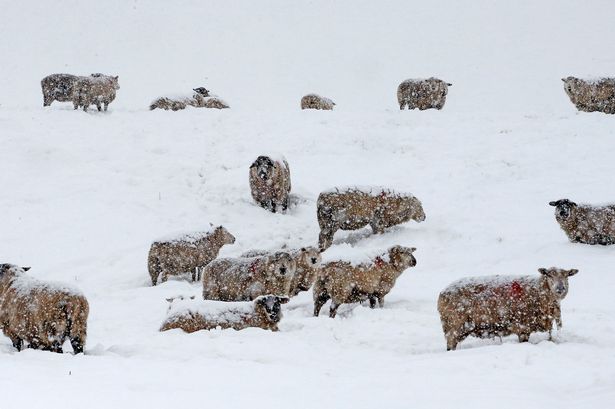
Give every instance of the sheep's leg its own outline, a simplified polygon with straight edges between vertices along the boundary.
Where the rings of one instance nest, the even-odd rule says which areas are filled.
[[[379,307],[382,308],[384,307],[384,295],[378,295],[378,299]]]
[[[49,347],[49,351],[56,353],[63,353],[62,346],[59,342],[55,342]]]
[[[450,334],[446,334],[445,337],[446,337],[447,347],[447,351],[456,350],[456,347],[458,343],[458,341],[454,335]]]
[[[73,102],[74,110],[77,110],[79,108],[79,104],[77,102]]]
[[[21,338],[17,337],[12,337],[11,339],[13,346],[13,347],[17,349],[17,351],[21,351],[23,348],[23,341]]]
[[[100,112],[102,109],[102,107],[99,101],[98,103],[97,101],[96,106],[98,111]]]
[[[524,342],[528,342],[529,340],[530,334],[526,333],[520,333],[519,335],[518,333],[519,342],[523,343]]]
[[[319,314],[321,309],[324,305],[329,299],[329,296],[326,294],[320,294],[317,296],[315,296],[314,301],[314,317],[318,317]]]
[[[335,318],[337,310],[338,309],[340,304],[339,304],[334,301],[331,302],[329,317],[330,315],[330,318]]]
[[[287,197],[283,200],[282,205],[282,210],[285,211],[288,209],[289,205],[289,198]]]
[[[84,343],[81,339],[80,337],[75,337],[70,339],[70,342],[74,352],[74,354],[84,353]]]
[[[376,306],[377,297],[373,295],[371,295],[367,298],[369,298],[370,308],[374,309]]]
[[[104,105],[104,111],[107,112],[109,103],[105,102]]]
[[[319,235],[319,248],[322,252],[323,251],[331,246],[333,239],[332,241],[335,231],[335,230],[326,229],[322,229]]]

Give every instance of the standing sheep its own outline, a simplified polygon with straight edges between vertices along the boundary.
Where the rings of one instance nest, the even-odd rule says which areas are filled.
[[[590,112],[596,111],[611,114],[615,114],[615,78],[581,79],[570,76],[561,80],[564,82],[564,89],[571,101],[579,111]]]
[[[346,188],[335,188],[320,194],[317,201],[317,217],[320,228],[319,247],[322,252],[331,246],[335,232],[339,230],[356,230],[369,225],[376,234],[383,233],[386,228],[412,220],[419,222],[425,221],[425,215],[421,202],[411,194],[398,193],[390,189],[378,187],[350,187]]]
[[[514,334],[518,336],[520,342],[527,342],[533,332],[549,332],[549,340],[554,320],[559,330],[562,325],[560,303],[568,293],[568,277],[578,273],[576,269],[566,270],[553,267],[538,269],[541,275],[537,277],[527,276],[492,276],[461,279],[451,284],[441,292],[438,301],[438,308],[447,345],[447,350],[455,350],[458,344],[470,335],[482,338],[502,337]]]
[[[289,298],[273,295],[258,296],[253,302],[229,302],[194,300],[184,300],[172,302],[166,319],[161,326],[160,331],[165,331],[178,328],[188,333],[204,330],[210,330],[215,328],[240,330],[251,327],[255,327],[278,332],[278,324],[282,318],[281,305],[288,302]]]
[[[399,84],[397,91],[397,99],[402,111],[406,105],[410,109],[415,109],[424,110],[432,108],[441,110],[446,102],[446,96],[448,92],[448,87],[453,85],[433,77],[426,79],[408,79]]]
[[[583,243],[593,245],[597,244],[606,245],[615,244],[615,205],[598,206],[586,205],[579,205],[567,199],[561,199],[561,200],[549,202],[549,205],[556,207],[555,212],[556,219],[562,229],[566,234],[571,242],[576,243]]]
[[[399,276],[407,269],[416,265],[417,261],[413,254],[417,249],[399,246],[393,246],[388,250],[387,254],[379,256],[370,262],[357,265],[342,261],[328,263],[322,266],[315,282],[313,291],[314,303],[314,316],[318,316],[321,308],[331,298],[330,317],[334,319],[338,307],[344,303],[354,303],[369,300],[371,309],[375,307],[377,300],[381,308],[384,306],[384,297],[390,292]]]
[[[90,105],[96,105],[99,112],[104,105],[104,111],[107,111],[108,105],[113,102],[116,96],[116,91],[120,89],[118,80],[119,76],[109,76],[101,74],[93,74],[89,77],[79,77],[74,85],[72,97],[73,105],[75,110],[81,107],[86,112]]]
[[[192,280],[196,281],[199,271],[216,258],[221,247],[235,242],[235,238],[222,225],[207,231],[187,233],[156,241],[151,245],[148,257],[148,269],[152,283],[155,287],[159,276],[162,282],[166,282],[169,276],[176,276],[188,273],[192,273]]]
[[[41,85],[44,101],[42,106],[50,106],[53,101],[66,102],[72,100],[73,89],[75,83],[79,77],[69,74],[53,74],[43,78],[41,81]]]
[[[285,158],[281,157],[277,159],[267,156],[261,155],[250,165],[249,180],[252,197],[260,206],[275,213],[279,208],[283,211],[287,210],[289,205],[289,197],[291,189],[291,183],[289,166]]]
[[[313,284],[316,278],[322,258],[319,250],[314,247],[304,247],[297,250],[287,250],[294,260],[296,264],[296,270],[291,281],[290,289],[288,295],[292,297],[298,295],[300,292],[309,290]],[[253,257],[271,255],[271,252],[254,250],[242,254],[241,257]]]
[[[301,102],[301,110],[307,109],[326,110],[332,110],[336,104],[330,99],[316,94],[309,94],[302,97]]]
[[[81,292],[65,285],[39,281],[30,277],[25,273],[30,268],[23,268],[10,264],[0,264],[0,327],[5,335],[10,338],[15,348],[20,352],[26,345],[30,348],[62,353],[62,347],[66,339],[69,339],[75,354],[84,352],[87,330],[87,320],[89,312],[88,302]]]
[[[287,252],[278,252],[268,256],[245,258],[225,258],[214,260],[203,269],[203,298],[207,300],[234,301],[246,301],[253,300],[259,296],[268,294],[281,295],[288,295],[292,279],[296,269],[296,265],[292,257]]]

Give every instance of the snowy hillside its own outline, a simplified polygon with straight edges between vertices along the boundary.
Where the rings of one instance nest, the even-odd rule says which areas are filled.
[[[3,0],[0,17],[0,261],[33,267],[29,273],[39,279],[65,282],[82,290],[91,304],[86,355],[58,354],[32,350],[16,353],[9,339],[0,334],[0,407],[9,409],[31,405],[98,408],[252,407],[455,408],[519,407],[608,408],[615,400],[615,247],[570,244],[556,222],[549,201],[565,198],[584,203],[615,202],[615,115],[577,112],[564,93],[560,77],[615,75],[615,5],[610,1],[480,1],[476,2],[354,1],[201,1],[13,2]],[[336,319],[312,316],[312,293],[303,293],[285,305],[279,333],[256,329],[182,333],[178,331],[158,332],[170,297],[200,295],[201,286],[176,279],[152,288],[147,271],[147,253],[152,240],[180,231],[196,231],[223,224],[238,240],[222,249],[220,256],[236,256],[248,250],[317,244],[316,198],[322,190],[349,185],[380,185],[416,195],[423,203],[427,220],[391,228],[384,235],[372,235],[370,229],[338,233],[323,258],[361,259],[397,244],[416,247],[417,266],[404,272],[387,298],[385,309],[370,310],[366,305],[342,305]],[[538,267],[578,268],[562,306],[564,328],[553,343],[542,333],[519,345],[515,336],[493,341],[468,338],[455,352],[447,352],[436,306],[437,294],[449,283],[466,275],[537,274]],[[74,111],[68,102],[42,108],[41,77],[58,71],[82,75],[97,72],[118,75],[121,88],[108,113]],[[248,184],[248,167],[259,154],[282,153],[290,164],[293,204],[288,214],[272,214],[253,204]],[[403,79],[433,75],[452,83],[443,111],[399,111],[394,92]],[[154,97],[186,92],[203,85],[230,103],[231,110],[147,111]],[[299,99],[311,91],[330,97],[338,104],[332,112],[300,111]]]

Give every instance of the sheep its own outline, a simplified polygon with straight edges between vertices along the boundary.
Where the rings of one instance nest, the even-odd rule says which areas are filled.
[[[482,338],[502,337],[514,334],[518,336],[520,342],[527,342],[533,332],[548,332],[550,341],[553,321],[555,321],[559,330],[562,326],[560,303],[568,293],[568,277],[578,273],[577,269],[566,270],[559,268],[539,268],[540,276],[492,276],[462,279],[452,283],[439,294],[438,307],[448,350],[455,350],[460,342],[470,335]]]
[[[253,302],[233,302],[181,300],[171,303],[166,320],[162,324],[160,331],[166,331],[179,328],[188,333],[204,330],[210,330],[215,328],[240,330],[251,327],[255,327],[277,332],[279,323],[282,317],[281,305],[288,302],[290,298],[274,295],[265,295],[255,298]]]
[[[300,292],[309,290],[313,284],[319,269],[322,258],[319,250],[314,247],[303,247],[297,250],[286,250],[293,258],[296,264],[296,270],[291,281],[290,288],[288,295],[293,297],[299,294]],[[242,254],[241,257],[253,257],[271,255],[272,253],[266,251],[252,250]]]
[[[562,79],[564,83],[564,89],[571,101],[579,111],[590,112],[598,111],[609,114],[615,114],[615,78],[581,79],[570,76]]]
[[[561,228],[566,234],[571,242],[577,243],[608,245],[615,244],[615,205],[597,206],[584,204],[578,205],[568,199],[563,199],[549,202],[549,205],[556,207],[555,212],[555,217]]]
[[[316,94],[309,94],[302,97],[301,102],[301,110],[307,109],[328,110],[332,110],[336,104],[330,99]]]
[[[261,155],[251,164],[249,172],[249,181],[252,197],[260,206],[274,213],[279,209],[286,211],[289,205],[289,197],[291,189],[291,182],[289,166],[285,158],[274,158],[270,156]]]
[[[446,96],[448,92],[448,87],[452,85],[434,77],[424,79],[408,79],[399,84],[397,91],[397,99],[402,111],[406,105],[410,109],[415,109],[424,110],[432,108],[441,110],[446,102]]]
[[[113,102],[116,96],[116,91],[120,89],[118,76],[109,76],[98,73],[93,74],[89,77],[78,77],[74,85],[71,99],[75,110],[82,106],[84,111],[87,111],[90,105],[95,105],[100,112],[104,105],[104,111],[107,111],[108,105]]]
[[[390,189],[379,187],[349,187],[345,188],[335,188],[320,194],[317,201],[317,217],[320,228],[319,247],[322,252],[331,246],[335,232],[339,230],[357,230],[369,224],[375,234],[383,233],[386,228],[412,220],[419,222],[425,221],[425,215],[421,202],[411,194],[396,192]]]
[[[72,95],[74,84],[78,78],[77,76],[69,74],[53,74],[43,78],[41,81],[41,85],[43,96],[43,106],[50,106],[53,101],[66,102],[72,100]]]
[[[169,276],[176,276],[191,272],[192,281],[196,281],[201,270],[210,262],[216,258],[222,246],[235,243],[235,237],[222,225],[207,231],[186,233],[155,241],[151,245],[148,257],[148,270],[154,287],[160,276],[161,282],[166,282]]]
[[[14,347],[19,351],[26,347],[61,353],[64,342],[68,338],[75,354],[84,352],[87,333],[87,320],[89,312],[89,306],[87,300],[79,291],[62,284],[38,281],[27,275],[28,267],[20,267],[10,264],[0,264],[0,326],[4,334],[11,340]]]
[[[268,256],[245,258],[227,258],[217,259],[208,264],[203,270],[203,298],[207,300],[232,301],[249,301],[266,294],[287,295],[290,290],[290,285],[296,269],[296,263],[288,252],[278,252]]]
[[[313,292],[314,304],[314,316],[318,316],[323,305],[331,298],[330,312],[329,316],[334,319],[339,306],[344,303],[353,303],[369,300],[371,308],[375,308],[377,300],[381,309],[384,305],[384,297],[390,292],[399,276],[408,268],[416,266],[417,261],[413,254],[416,249],[397,245],[390,248],[387,253],[377,257],[369,262],[356,265],[342,261],[330,262],[322,266],[314,284]]]
[[[171,110],[175,111],[184,109],[188,106],[220,109],[229,108],[228,104],[218,97],[210,95],[210,91],[203,87],[193,88],[193,93],[190,95],[161,97],[155,100],[150,104],[149,109],[153,110],[157,108],[167,110]]]

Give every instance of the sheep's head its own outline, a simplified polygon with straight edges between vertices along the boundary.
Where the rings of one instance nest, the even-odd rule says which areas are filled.
[[[214,235],[216,235],[219,241],[222,245],[227,244],[232,244],[234,243],[236,239],[226,228],[222,226],[217,226],[214,231]]]
[[[564,87],[565,91],[569,97],[573,98],[572,97],[576,96],[576,95],[581,83],[581,80],[577,78],[570,76],[569,77],[563,78],[561,79],[564,83]]]
[[[572,218],[574,214],[577,204],[573,202],[568,199],[560,199],[562,200],[552,201],[548,205],[556,207],[555,212],[557,222],[564,222]]]
[[[210,96],[209,93],[210,91],[203,87],[197,87],[199,88],[195,88],[192,90],[204,97],[208,97]]]
[[[409,267],[413,267],[416,266],[417,262],[416,258],[414,257],[413,253],[417,249],[413,247],[411,248],[397,245],[389,248],[389,257],[394,265],[401,267],[404,270]]]
[[[0,264],[0,279],[1,279],[8,276],[14,276],[29,270],[31,268],[29,267],[20,267],[16,265],[6,263],[4,264]]]
[[[272,159],[266,156],[259,156],[253,163],[250,167],[250,169],[255,169],[258,177],[263,180],[267,180],[272,178],[274,170],[275,165]]]
[[[299,259],[301,260],[301,264],[306,265],[310,267],[315,268],[319,266],[322,260],[320,252],[317,248],[313,247],[305,247],[300,249]]]
[[[111,77],[111,81],[115,90],[119,90],[120,89],[119,80],[119,76],[113,76],[115,77]]]
[[[404,216],[404,220],[409,220],[411,219],[420,222],[424,221],[426,217],[422,205],[419,200],[413,197],[403,197],[400,206],[400,211]]]
[[[289,300],[289,298],[284,296],[268,295],[264,295],[258,297],[254,300],[255,310],[259,312],[264,315],[267,320],[272,323],[277,323],[281,320],[282,316],[281,309],[281,304],[286,304]]]
[[[296,268],[296,263],[289,253],[283,252],[278,252],[269,257],[269,271],[274,277],[281,278],[292,278],[295,272]]]
[[[577,269],[573,269],[567,270],[554,267],[549,268],[539,268],[538,270],[546,279],[549,290],[554,296],[560,300],[564,299],[566,296],[569,288],[568,277],[575,275],[578,271]]]

